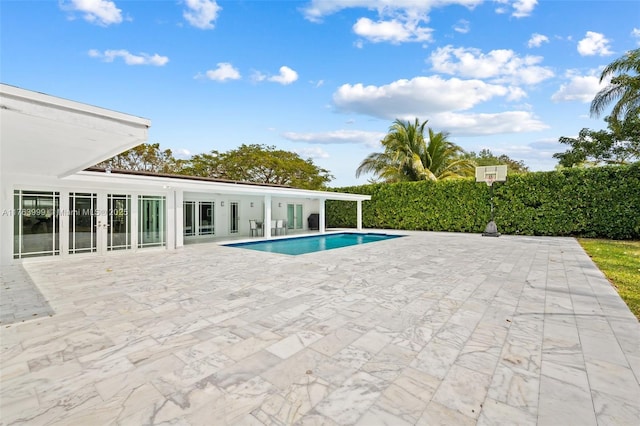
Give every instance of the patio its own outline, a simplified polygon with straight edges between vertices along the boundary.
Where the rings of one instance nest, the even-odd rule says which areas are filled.
[[[640,324],[574,239],[513,236],[486,238],[472,234],[400,232],[408,237],[294,257],[221,246],[215,243],[190,245],[176,251],[153,251],[30,262],[12,270],[3,271],[2,291],[0,424],[40,424],[319,425],[428,425],[441,424],[636,425],[640,415]]]

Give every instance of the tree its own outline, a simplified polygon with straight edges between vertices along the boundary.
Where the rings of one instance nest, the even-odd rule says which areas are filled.
[[[170,149],[162,150],[160,148],[159,143],[149,144],[145,143],[130,149],[98,164],[95,166],[107,169],[122,170],[144,171],[160,173],[173,173],[179,168],[178,161],[174,158]]]
[[[476,163],[477,166],[507,165],[508,171],[510,173],[515,173],[517,174],[526,173],[530,170],[523,161],[516,161],[504,154],[496,156],[488,149],[482,149],[479,154],[472,152],[465,155],[466,158]]]
[[[608,105],[617,100],[611,111],[610,117],[616,121],[624,121],[630,118],[637,118],[640,114],[640,48],[628,52],[622,57],[616,60],[604,68],[599,79],[601,83],[610,76],[612,76],[610,84],[598,92],[592,102],[590,110],[592,116],[598,116],[602,114]]]
[[[373,172],[379,178],[387,182],[453,179],[468,176],[473,176],[475,166],[473,162],[464,158],[465,151],[457,145],[447,140],[449,134],[441,132],[434,132],[431,128],[427,128],[428,134],[428,142],[425,138],[425,127],[428,121],[421,122],[416,118],[414,124],[396,119],[389,129],[389,133],[385,136],[381,142],[384,147],[384,152],[371,154],[364,159],[356,170],[356,178],[363,173]]]
[[[561,166],[566,167],[581,166],[587,164],[597,165],[604,164],[626,164],[640,160],[640,118],[636,115],[621,122],[611,116],[604,119],[608,124],[609,131],[605,130],[593,130],[583,127],[577,138],[561,137],[558,142],[570,145],[570,149],[562,153],[556,153],[552,156],[558,159]]]
[[[189,160],[185,161],[181,170],[181,174],[247,182],[284,185],[307,189],[319,189],[325,187],[333,178],[328,171],[315,165],[311,159],[304,160],[296,153],[276,149],[276,147],[256,144],[243,144],[239,148],[223,153],[214,150],[209,153],[195,155]]]

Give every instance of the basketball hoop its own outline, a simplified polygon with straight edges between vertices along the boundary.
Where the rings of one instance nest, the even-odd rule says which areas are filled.
[[[475,173],[476,177],[476,182],[485,182],[490,188],[491,221],[486,225],[485,232],[481,235],[496,237],[500,236],[496,225],[494,219],[493,188],[493,182],[502,182],[506,181],[507,173],[507,165],[498,165],[496,166],[482,166],[476,167]]]

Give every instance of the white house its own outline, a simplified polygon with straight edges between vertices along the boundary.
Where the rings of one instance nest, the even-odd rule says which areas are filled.
[[[111,172],[90,168],[98,163],[146,141],[149,120],[7,85],[0,83],[0,264],[8,264],[21,259],[44,256],[58,256],[62,258],[82,254],[103,255],[120,250],[176,249],[191,241],[219,239],[251,235],[250,219],[264,222],[264,237],[271,237],[271,220],[284,220],[290,230],[308,231],[308,215],[318,214],[318,232],[325,232],[325,200],[344,200],[357,202],[357,228],[362,229],[362,201],[371,199],[365,195],[305,190],[283,187],[137,172]]]

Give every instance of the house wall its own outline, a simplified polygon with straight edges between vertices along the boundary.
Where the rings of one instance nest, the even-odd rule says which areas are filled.
[[[185,191],[175,198],[185,201],[214,202],[215,236],[185,236],[183,242],[178,241],[178,247],[185,243],[200,240],[204,241],[226,237],[245,236],[250,236],[250,220],[264,221],[265,215],[265,196],[243,196],[237,195],[195,192]],[[270,201],[271,209],[271,219],[276,220],[280,219],[287,220],[287,204],[303,204],[303,230],[308,230],[307,218],[312,213],[319,213],[319,204],[318,200],[295,198],[272,197]],[[231,202],[237,202],[239,207],[239,232],[235,234],[230,233],[231,213],[230,206]],[[183,235],[183,229],[180,230],[179,235]],[[177,212],[182,206],[176,206]],[[181,212],[178,216],[183,217]],[[182,223],[178,227],[182,228]]]
[[[270,201],[272,220],[282,219],[287,220],[287,204],[303,204],[302,231],[308,230],[307,218],[311,214],[320,212],[318,199],[249,195],[223,194],[212,192],[191,192],[175,187],[153,183],[147,185],[110,181],[106,174],[104,180],[87,182],[77,177],[59,179],[46,176],[22,175],[9,175],[3,174],[0,186],[0,233],[3,237],[0,241],[0,260],[2,264],[11,264],[14,259],[14,190],[60,192],[60,255],[55,257],[79,256],[84,254],[69,254],[71,217],[68,213],[70,193],[95,193],[104,198],[108,194],[123,194],[131,196],[131,225],[132,251],[152,249],[137,247],[139,213],[137,207],[139,196],[165,196],[165,222],[166,236],[164,249],[170,250],[181,247],[187,242],[206,241],[228,237],[247,237],[251,235],[249,220],[254,219],[262,221],[266,216],[265,201]],[[184,201],[208,201],[214,203],[214,235],[184,237]],[[230,204],[237,201],[239,208],[238,233],[230,233]]]
[[[15,215],[24,214],[14,209],[14,190],[29,191],[58,192],[60,201],[60,226],[58,234],[60,239],[60,255],[54,257],[80,256],[82,254],[67,254],[70,246],[69,233],[71,225],[69,206],[70,193],[90,193],[106,199],[107,194],[122,194],[131,196],[131,251],[149,250],[153,248],[138,248],[138,196],[158,196],[165,197],[165,242],[164,249],[174,249],[177,245],[176,232],[177,212],[175,208],[175,191],[153,186],[137,186],[89,182],[75,182],[71,180],[54,178],[46,176],[20,175],[2,175],[2,180],[0,198],[0,227],[3,237],[0,241],[0,263],[4,265],[14,262]],[[37,256],[29,259],[38,259]]]

